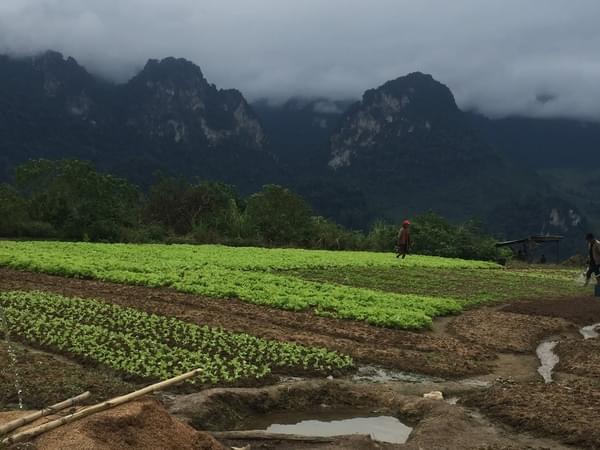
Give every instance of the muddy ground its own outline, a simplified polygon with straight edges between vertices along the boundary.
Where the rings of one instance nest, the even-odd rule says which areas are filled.
[[[48,275],[14,271],[0,268],[0,290],[37,289],[66,295],[95,298],[124,306],[133,307],[148,312],[175,317],[196,324],[221,327],[230,330],[244,332],[269,339],[284,340],[309,345],[325,347],[351,355],[358,362],[377,364],[406,371],[446,377],[457,377],[487,373],[494,354],[473,343],[466,343],[451,337],[373,327],[363,323],[319,317],[309,312],[291,312],[259,306],[232,299],[226,300],[209,298],[177,292],[173,290],[121,285],[99,281],[62,278]]]
[[[550,335],[565,332],[573,329],[573,324],[561,318],[537,316],[533,321],[531,315],[519,314],[509,312],[481,309],[467,312],[453,319],[448,326],[448,332],[466,341],[475,343],[497,351],[521,353],[534,351],[540,341]]]
[[[535,324],[553,318],[570,321],[573,325],[570,330],[563,330],[560,334],[552,333],[559,342],[555,350],[560,358],[552,383],[545,384],[534,373],[530,379],[499,379],[487,390],[475,391],[464,398],[465,404],[478,408],[487,415],[521,430],[528,430],[540,435],[551,436],[565,443],[575,445],[579,448],[600,449],[600,342],[599,338],[583,340],[576,327],[600,323],[600,299],[591,296],[570,299],[543,299],[536,301],[524,301],[508,305],[500,309],[500,314],[507,314],[506,318],[519,316],[532,322],[525,326],[535,330]],[[515,328],[511,323],[500,325],[499,336]],[[514,347],[514,339],[508,338],[508,347]],[[493,344],[489,347],[502,347],[502,344]]]
[[[560,371],[598,380],[600,383],[600,338],[582,340],[579,338],[572,338],[561,341],[557,346],[556,351],[560,358],[558,369]]]
[[[13,342],[11,346],[16,355],[16,369],[19,375],[19,384],[26,407],[31,408],[42,408],[82,393],[88,390],[93,394],[88,401],[93,402],[130,392],[136,389],[137,385],[121,380],[115,373],[103,368],[86,367],[61,356],[41,352]],[[7,349],[6,341],[0,341],[0,410],[16,408],[19,401],[15,387],[15,370]]]
[[[174,414],[188,418],[198,426],[208,429],[236,428],[236,423],[242,422],[245,416],[259,414],[267,408],[271,411],[292,410],[319,406],[325,408],[371,406],[380,414],[392,415],[413,428],[406,444],[390,444],[373,442],[368,437],[358,438],[351,442],[346,438],[323,444],[256,439],[252,440],[252,449],[361,449],[417,450],[422,449],[566,449],[561,444],[524,434],[519,434],[503,428],[494,426],[484,419],[459,406],[453,406],[443,401],[429,400],[419,397],[405,394],[402,385],[393,383],[377,385],[358,384],[341,381],[306,381],[256,389],[215,389],[180,397],[169,406]],[[231,438],[231,433],[215,434],[229,445],[247,444],[248,440]]]
[[[433,408],[440,413],[424,413],[420,405],[412,412],[400,408],[398,414],[419,419],[420,427],[406,446],[393,448],[487,448],[491,449],[562,448],[557,442],[574,445],[578,448],[600,448],[600,394],[599,369],[600,339],[583,340],[576,327],[600,322],[600,300],[590,297],[555,300],[524,301],[493,308],[484,308],[436,321],[433,331],[411,332],[379,328],[356,322],[318,317],[309,312],[297,313],[275,310],[234,300],[218,300],[180,293],[167,289],[154,289],[93,281],[72,279],[0,269],[0,290],[35,289],[82,297],[90,297],[159,314],[168,315],[198,324],[216,326],[269,338],[322,346],[349,354],[360,364],[370,364],[449,379],[474,378],[472,384],[457,381],[451,390],[448,384],[438,386],[448,394],[461,389],[460,399],[468,408],[446,405]],[[544,384],[536,371],[535,346],[551,334],[561,340],[556,349],[561,359],[554,383]],[[368,440],[354,438],[316,446],[304,443],[277,446],[271,441],[251,442],[253,448],[278,448],[303,449],[380,448]],[[401,394],[407,403],[421,405],[421,399],[407,394],[421,394],[418,389],[397,385],[403,392],[385,391],[394,398]],[[243,402],[231,396],[226,404],[235,419],[244,409]],[[365,394],[354,390],[343,395],[350,397],[373,396],[374,403],[386,403],[382,394]],[[269,409],[269,396],[261,395],[263,412]],[[478,410],[493,420],[493,424],[471,413]],[[235,425],[234,421],[220,423],[223,430]],[[197,426],[210,427],[209,423],[196,422]],[[243,448],[245,442],[230,442]],[[532,433],[532,437],[523,437],[522,432]],[[515,432],[498,424],[510,425]],[[312,402],[317,393],[306,398]],[[482,379],[492,384],[488,389]],[[552,437],[548,443],[542,437]],[[44,376],[39,371],[38,381]]]
[[[534,300],[528,300],[512,303],[502,308],[502,311],[529,315],[551,317],[562,318],[581,326],[588,325],[595,323],[600,323],[600,298],[594,297],[590,296],[551,300],[539,299],[544,301]]]
[[[564,443],[592,449],[600,449],[600,380],[587,378],[570,378],[568,382],[558,381],[547,385],[537,381],[519,383],[503,382],[496,383],[489,389],[474,392],[466,398],[465,403],[470,406],[476,406],[488,415],[513,426],[518,430],[526,430],[533,431],[540,435],[554,436]]]

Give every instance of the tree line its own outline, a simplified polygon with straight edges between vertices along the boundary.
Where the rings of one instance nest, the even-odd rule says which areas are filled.
[[[393,251],[398,231],[397,225],[379,221],[367,231],[350,230],[326,218],[316,215],[305,200],[285,187],[277,185],[266,185],[258,192],[244,198],[232,186],[212,181],[191,182],[185,179],[163,176],[145,193],[124,179],[96,171],[92,163],[76,160],[31,160],[17,168],[13,183],[0,185],[0,236],[6,238],[30,238],[106,242],[219,243],[229,245],[286,246],[319,249]],[[494,238],[485,235],[475,221],[454,225],[435,213],[427,213],[413,218],[412,235],[414,253],[471,259],[501,260],[507,255],[494,248]]]

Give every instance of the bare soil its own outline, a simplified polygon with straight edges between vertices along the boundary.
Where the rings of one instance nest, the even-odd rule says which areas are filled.
[[[560,359],[558,370],[564,372],[594,379],[600,380],[600,339],[598,338],[585,340],[572,338],[573,339],[563,340],[554,348]],[[600,425],[600,417],[599,419],[599,427]]]
[[[99,281],[72,279],[0,268],[0,290],[42,290],[72,296],[94,298],[152,313],[175,317],[193,323],[218,327],[233,331],[244,332],[268,339],[282,340],[332,349],[352,356],[355,361],[435,376],[456,378],[489,372],[495,354],[472,342],[464,342],[456,338],[423,332],[413,332],[374,327],[358,322],[319,317],[309,312],[291,312],[254,305],[233,299],[214,299],[177,292],[173,290],[121,285]]]
[[[584,448],[600,448],[600,346],[600,339],[585,341],[576,337],[574,323],[581,326],[600,322],[600,301],[592,297],[524,301],[497,308],[484,308],[438,321],[432,331],[412,332],[379,328],[356,322],[317,317],[310,312],[300,313],[271,309],[231,299],[212,299],[169,290],[121,285],[96,281],[71,279],[0,269],[0,290],[34,289],[81,297],[94,298],[203,325],[215,326],[268,338],[321,346],[350,354],[358,362],[446,378],[476,377],[493,383],[490,389],[478,388],[468,395],[460,395],[469,407],[475,407],[502,423]],[[390,448],[490,449],[564,448],[554,442],[520,435],[476,417],[463,408],[424,400],[407,394],[406,386],[396,383],[398,391],[383,384],[377,394],[365,390],[374,384],[341,389],[323,389],[314,387],[299,395],[280,390],[276,396],[267,388],[247,389],[249,400],[226,389],[208,391],[222,393],[207,402],[209,414],[174,408],[175,413],[191,417],[197,427],[219,429],[233,428],[243,414],[257,414],[287,404],[299,408],[318,402],[358,405],[375,404],[395,408],[396,416],[419,423],[407,444]],[[540,340],[557,333],[564,334],[557,348],[561,360],[557,382],[545,385],[535,371],[537,363],[534,350]],[[387,448],[363,439],[354,438],[321,446],[297,443],[252,442],[252,448],[331,449],[354,448],[358,449]],[[48,362],[56,368],[30,372],[31,378],[39,382],[49,370],[54,381],[47,386],[47,392],[59,391],[58,378],[64,368],[60,359]],[[65,392],[60,392],[56,401],[70,396]],[[80,387],[95,381],[82,379]],[[49,396],[43,397],[45,405],[52,402]],[[97,389],[111,390],[99,383]],[[241,447],[242,442],[226,442]],[[65,384],[75,383],[68,378]]]
[[[520,430],[531,430],[542,435],[553,435],[565,443],[592,449],[600,449],[600,384],[598,380],[582,378],[571,378],[568,383],[557,382],[546,384],[539,382],[520,383],[498,382],[488,390],[476,391],[467,397],[465,404],[478,407],[487,414],[515,427]]]
[[[174,414],[192,418],[192,423],[203,428],[235,428],[245,416],[289,409],[313,408],[320,405],[331,407],[371,407],[399,418],[403,422],[413,426],[413,430],[406,444],[389,444],[374,442],[367,439],[358,439],[351,443],[345,438],[337,442],[325,444],[234,440],[224,442],[229,445],[242,446],[251,443],[252,449],[348,449],[461,449],[566,449],[561,445],[544,439],[534,438],[525,434],[516,434],[500,427],[494,427],[484,419],[474,416],[462,407],[451,405],[447,403],[404,394],[400,384],[363,385],[341,381],[306,381],[255,389],[230,389],[220,388],[180,397],[170,407]]]
[[[89,390],[92,394],[88,402],[94,402],[135,390],[137,386],[121,380],[110,372],[91,367],[85,367],[67,359],[59,356],[37,351],[13,342],[11,344],[16,354],[17,361],[16,368],[19,375],[18,380],[25,408],[42,408],[82,393]],[[15,371],[9,356],[6,341],[0,341],[0,410],[18,407],[18,398],[15,386]]]
[[[530,380],[499,380],[489,389],[474,392],[465,397],[465,404],[479,408],[489,416],[522,430],[528,430],[540,435],[553,436],[562,442],[583,448],[600,449],[600,342],[598,338],[585,340],[571,329],[567,336],[561,336],[559,343],[555,349],[560,359],[554,383],[545,384],[537,377]],[[520,322],[531,328],[531,323],[552,318],[571,321],[579,326],[583,326],[600,322],[600,301],[592,296],[569,299],[542,299],[535,301],[525,301],[508,305],[502,308],[500,312],[523,317]],[[513,341],[504,334],[513,327],[509,323],[501,325],[507,331],[493,330],[497,335]],[[523,345],[528,342],[518,338]],[[514,330],[519,335],[524,334]]]
[[[549,317],[562,318],[582,326],[600,322],[600,298],[595,297],[591,296],[556,299],[549,299],[527,300],[510,304],[502,308],[502,311],[522,314]]]
[[[448,328],[449,332],[463,340],[476,343],[497,351],[521,353],[534,351],[541,340],[548,336],[573,329],[573,324],[561,318],[545,317],[501,311],[497,311],[481,309],[467,312],[453,319]]]
[[[179,450],[226,450],[223,446],[206,433],[199,432],[172,417],[161,405],[154,400],[148,398],[129,403],[88,417],[45,433],[32,441],[29,448],[40,450]],[[11,416],[6,413],[0,413],[0,423],[10,420]]]

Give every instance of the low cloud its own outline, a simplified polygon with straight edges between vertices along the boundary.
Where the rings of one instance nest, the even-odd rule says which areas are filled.
[[[451,88],[463,109],[475,109],[494,117],[515,114],[540,117],[570,117],[600,121],[600,3],[596,0],[550,0],[525,2],[513,0],[425,0],[421,1],[395,0],[306,0],[295,2],[268,0],[4,0],[0,3],[0,51],[26,55],[51,48],[73,56],[93,73],[122,82],[141,68],[147,59],[169,56],[185,57],[200,65],[207,78],[221,87],[238,87],[250,100],[265,97],[275,100],[295,96],[325,96],[339,99],[359,97],[365,90],[412,71],[426,71]]]

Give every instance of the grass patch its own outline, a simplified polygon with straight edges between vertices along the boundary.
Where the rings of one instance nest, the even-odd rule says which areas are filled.
[[[484,303],[528,299],[571,296],[589,294],[589,290],[576,283],[577,271],[562,269],[512,269],[500,270],[424,268],[404,266],[405,267],[346,267],[342,270],[333,270],[326,268],[315,268],[290,270],[285,273],[305,280],[378,290],[400,294],[425,295],[435,297],[449,297],[463,302],[463,306],[470,306]]]

